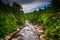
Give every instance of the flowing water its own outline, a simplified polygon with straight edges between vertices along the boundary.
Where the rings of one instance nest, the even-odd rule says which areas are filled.
[[[26,26],[24,28],[20,30],[20,32],[16,34],[17,36],[17,40],[39,40],[38,36],[38,32],[36,31],[35,26],[34,27],[31,23],[30,24],[27,20],[24,26]]]

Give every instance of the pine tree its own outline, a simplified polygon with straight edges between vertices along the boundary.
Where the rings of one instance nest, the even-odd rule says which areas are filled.
[[[52,6],[56,11],[60,11],[60,0],[52,0]]]
[[[19,4],[15,2],[13,4],[13,8],[18,11],[18,10],[22,9],[22,6]]]

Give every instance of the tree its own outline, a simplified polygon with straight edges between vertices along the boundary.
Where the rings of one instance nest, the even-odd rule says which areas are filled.
[[[24,20],[23,13],[24,15],[23,10],[20,9],[23,9],[21,5],[15,2],[13,4],[13,11],[15,16],[17,20],[17,25],[22,25],[24,22]]]
[[[60,11],[60,0],[52,0],[52,7],[55,9],[53,10]]]
[[[1,3],[1,0],[0,1]]]
[[[19,12],[21,8],[22,10],[22,6],[15,2],[14,1],[13,6],[14,10],[18,10],[17,11],[19,10]]]
[[[23,8],[19,5],[20,4],[14,3],[14,6],[12,7],[9,5],[9,2],[7,4],[4,4],[3,2],[1,2],[1,0],[0,0],[0,38],[2,38],[9,34],[17,29],[16,28],[18,28],[18,26],[19,26],[19,29],[21,24],[20,23],[22,23],[23,25],[24,21],[26,20],[24,18],[25,16],[23,12],[19,10]],[[17,21],[19,23],[19,25],[17,25]],[[15,11],[13,12],[13,11]],[[14,9],[13,9],[14,8]],[[15,12],[15,13],[14,13]]]

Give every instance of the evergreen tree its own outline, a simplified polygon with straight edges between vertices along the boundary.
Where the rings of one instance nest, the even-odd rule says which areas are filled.
[[[18,10],[17,11],[19,10],[19,12],[21,8],[22,10],[22,6],[15,2],[14,1],[13,6],[14,10]]]
[[[60,0],[52,0],[52,7],[55,9],[53,10],[60,11]]]

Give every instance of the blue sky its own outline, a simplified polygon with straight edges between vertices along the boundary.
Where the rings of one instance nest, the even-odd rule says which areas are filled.
[[[25,13],[35,11],[33,10],[38,10],[40,6],[43,10],[44,5],[45,6],[48,6],[48,3],[49,5],[51,0],[1,0],[5,3],[9,2],[10,4],[10,5],[14,2],[16,2],[20,4],[23,8],[23,10]]]

